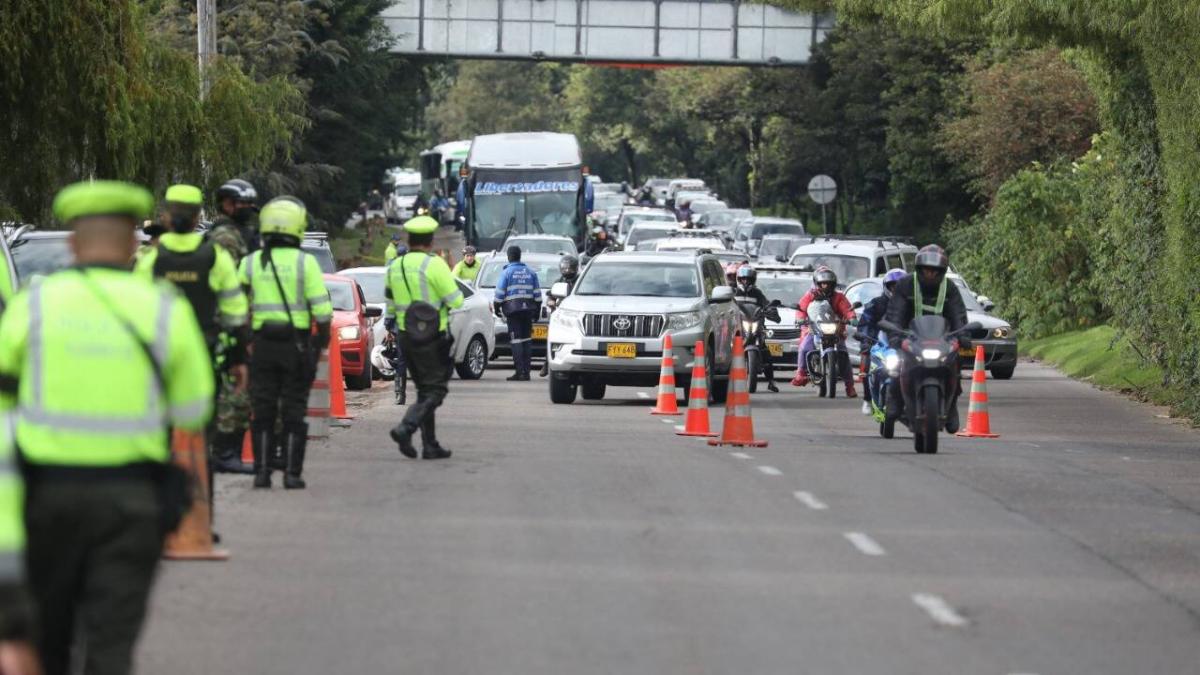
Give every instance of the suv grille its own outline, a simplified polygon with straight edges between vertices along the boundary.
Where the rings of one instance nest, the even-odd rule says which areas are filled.
[[[661,335],[664,327],[665,320],[663,315],[653,314],[585,314],[583,320],[584,333],[588,336],[595,337],[656,338]]]

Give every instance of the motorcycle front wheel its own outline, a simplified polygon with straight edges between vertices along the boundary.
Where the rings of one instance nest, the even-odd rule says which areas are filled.
[[[760,362],[761,358],[757,349],[747,352],[746,356],[748,373],[748,389],[750,393],[755,393],[757,389],[760,367]]]
[[[922,412],[925,416],[920,425],[922,433],[915,435],[916,452],[926,454],[936,454],[938,450],[939,420],[941,409],[940,391],[933,387],[924,389],[923,394]]]
[[[831,350],[826,358],[825,373],[825,379],[827,395],[831,399],[836,398],[836,386],[838,379],[838,354],[837,350]]]

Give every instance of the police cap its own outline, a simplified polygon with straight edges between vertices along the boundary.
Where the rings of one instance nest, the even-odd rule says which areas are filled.
[[[431,234],[435,233],[439,226],[437,221],[431,217],[427,216],[417,216],[404,223],[403,227],[405,231],[414,234]]]
[[[177,184],[167,188],[165,195],[165,201],[169,203],[174,203],[195,206],[201,206],[203,202],[203,195],[200,189],[196,186],[184,184]]]
[[[136,222],[148,218],[154,207],[154,199],[150,192],[141,186],[120,181],[92,181],[77,183],[67,186],[58,193],[53,202],[53,212],[59,220],[68,223],[80,217],[104,215],[118,215],[131,217]]]

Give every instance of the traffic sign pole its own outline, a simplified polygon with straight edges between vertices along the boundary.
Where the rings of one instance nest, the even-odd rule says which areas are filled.
[[[831,234],[829,228],[826,209],[826,205],[830,203],[836,198],[837,190],[836,182],[829,176],[822,174],[813,177],[808,185],[808,193],[810,198],[821,206],[823,228],[826,235]]]

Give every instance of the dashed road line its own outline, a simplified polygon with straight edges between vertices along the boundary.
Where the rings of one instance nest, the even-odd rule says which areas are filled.
[[[804,491],[796,491],[793,494],[796,499],[811,509],[816,510],[828,510],[828,505],[815,497],[812,493]]]
[[[665,424],[674,424],[674,420],[662,418],[660,418],[660,421]]]
[[[783,475],[783,472],[776,468],[771,466],[761,465],[756,468],[761,472],[766,475],[773,476],[779,476]]]
[[[941,597],[927,593],[913,593],[912,599],[919,607],[926,611],[933,620],[942,625],[953,627],[965,627],[969,622],[953,608]]]
[[[741,452],[731,452],[730,455],[735,458],[746,460],[753,459],[751,455]]]
[[[862,553],[869,556],[884,556],[886,553],[882,546],[869,536],[861,532],[845,532],[844,537]]]
[[[638,397],[644,399],[650,399],[650,396],[647,392],[639,391],[638,390],[637,395]]]

